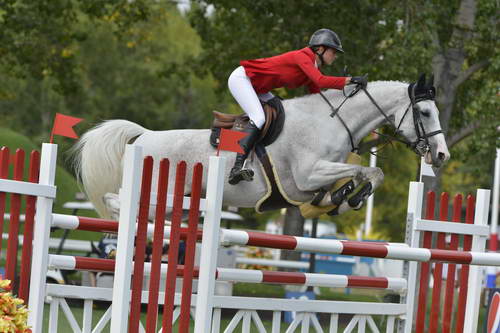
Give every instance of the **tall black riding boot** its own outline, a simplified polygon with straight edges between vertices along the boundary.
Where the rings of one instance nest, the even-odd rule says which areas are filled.
[[[260,133],[260,129],[256,127],[252,121],[249,121],[245,127],[244,132],[249,134],[238,142],[243,149],[245,154],[238,153],[236,158],[235,163],[230,173],[228,182],[232,185],[236,185],[243,180],[248,181],[252,181],[254,173],[252,169],[243,169],[244,163],[250,152],[253,148],[258,138]]]

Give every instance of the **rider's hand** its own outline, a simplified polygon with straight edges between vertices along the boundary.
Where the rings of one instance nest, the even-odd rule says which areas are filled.
[[[361,86],[362,88],[366,88],[367,84],[367,80],[366,76],[354,76],[356,77],[351,77],[350,82],[350,84],[355,84]]]

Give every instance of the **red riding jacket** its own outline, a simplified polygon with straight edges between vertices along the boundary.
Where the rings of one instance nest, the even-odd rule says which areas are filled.
[[[338,77],[326,76],[321,73],[315,65],[315,55],[309,47],[285,53],[277,56],[252,60],[244,60],[239,63],[244,67],[247,75],[250,79],[255,91],[259,94],[268,92],[273,89],[282,87],[295,88],[302,86],[308,86],[310,93],[317,93],[322,89],[330,88],[337,89],[342,89],[345,85],[346,77]]]

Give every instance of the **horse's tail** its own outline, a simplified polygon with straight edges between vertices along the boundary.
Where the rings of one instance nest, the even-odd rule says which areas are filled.
[[[101,217],[106,218],[110,218],[110,214],[107,210],[102,197],[107,193],[118,193],[121,184],[122,174],[122,159],[126,144],[132,139],[142,134],[147,130],[141,126],[132,122],[124,120],[110,120],[101,123],[85,133],[77,143],[73,149],[75,155],[74,162],[76,174],[81,183],[88,197]]]

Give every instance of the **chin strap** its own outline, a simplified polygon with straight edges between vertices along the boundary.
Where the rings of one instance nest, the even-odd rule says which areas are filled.
[[[324,63],[324,61],[323,56],[327,49],[325,47],[322,53],[320,53],[316,51],[313,52],[317,55],[318,55],[319,58],[321,63],[320,64],[321,67]]]

